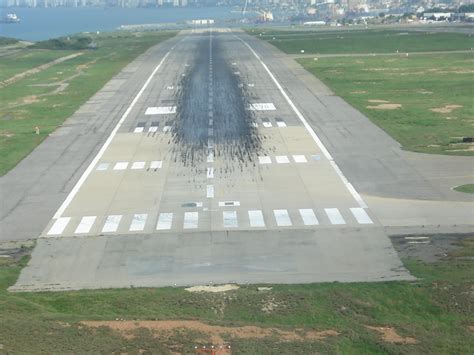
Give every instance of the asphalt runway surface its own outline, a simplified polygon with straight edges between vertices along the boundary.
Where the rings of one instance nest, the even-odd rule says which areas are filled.
[[[266,45],[242,33],[222,30],[205,30],[185,33],[156,47],[130,65],[109,84],[117,86],[105,97],[97,117],[109,123],[101,136],[95,138],[100,144],[84,144],[84,161],[67,182],[71,185],[50,204],[59,208],[42,232],[30,261],[12,290],[54,290],[111,287],[188,285],[233,282],[239,283],[347,281],[376,281],[412,279],[402,265],[387,236],[387,228],[433,226],[442,212],[447,221],[469,229],[472,201],[460,199],[441,205],[442,189],[426,182],[413,165],[395,150],[396,144],[359,113],[337,97],[315,79],[313,83],[291,60],[281,57]],[[23,215],[12,208],[8,218],[19,219]],[[436,212],[424,214],[419,211],[419,204],[424,204],[424,210]],[[394,188],[409,177],[408,186]],[[23,213],[32,210],[19,203]],[[361,157],[357,165],[352,159],[357,154]],[[340,134],[351,136],[338,141]],[[456,213],[449,214],[453,207],[458,208]],[[106,112],[116,112],[111,119]],[[66,130],[64,136],[74,133]],[[15,174],[21,173],[21,164]]]

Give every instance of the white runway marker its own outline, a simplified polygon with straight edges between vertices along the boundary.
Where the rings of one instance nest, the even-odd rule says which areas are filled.
[[[255,103],[250,105],[249,109],[253,111],[267,111],[276,110],[276,108],[273,103]]]
[[[134,130],[134,133],[142,133],[144,131],[144,127],[142,126],[138,127],[137,126]]]
[[[186,229],[193,229],[198,228],[198,219],[199,217],[198,212],[185,212],[184,217],[184,221],[183,228]]]
[[[84,216],[81,220],[74,233],[76,234],[80,234],[89,233],[92,227],[95,222],[96,218],[96,216]]]
[[[101,163],[97,166],[96,170],[100,171],[104,171],[107,170],[110,164],[108,163]]]
[[[237,212],[235,211],[223,211],[223,222],[224,228],[236,228],[238,227]]]
[[[214,154],[213,152],[209,152],[208,156],[207,157],[207,163],[213,163],[214,161]]]
[[[275,219],[278,226],[292,226],[292,223],[287,210],[286,209],[282,209],[280,210],[276,210],[272,211],[274,212]]]
[[[148,107],[145,113],[145,115],[158,115],[171,114],[175,114],[176,112],[176,106],[161,106],[159,107]]]
[[[270,157],[268,156],[260,156],[258,157],[259,159],[259,164],[271,164],[272,162]]]
[[[156,228],[158,230],[167,230],[171,229],[173,217],[173,213],[160,213]]]
[[[278,127],[287,127],[286,123],[283,121],[278,121],[276,122]]]
[[[258,123],[256,122],[252,122],[252,125],[256,128],[258,128]]]
[[[209,198],[214,198],[214,186],[212,185],[207,185],[206,192],[206,197]]]
[[[248,213],[250,224],[251,227],[265,227],[265,224],[262,212],[261,210],[249,210]]]
[[[150,126],[148,130],[149,133],[152,133],[157,132],[159,127],[157,126]]]
[[[209,123],[208,121],[209,126],[213,126],[213,119],[209,119]]]
[[[165,132],[165,133],[170,131],[171,130],[171,126],[164,126],[163,128],[163,132]]]
[[[150,165],[150,169],[161,169],[162,167],[162,161],[151,161]]]
[[[72,219],[69,217],[61,217],[56,220],[48,232],[47,235],[58,235],[62,234],[65,229],[70,221]]]
[[[142,231],[144,230],[147,218],[147,214],[135,214],[132,219],[129,231]]]
[[[240,201],[220,201],[219,203],[219,207],[240,206]]]
[[[346,223],[343,217],[337,208],[326,208],[325,211],[331,223],[331,224],[338,225],[346,224]]]
[[[128,107],[122,116],[97,154],[86,169],[64,201],[55,213],[54,218],[60,218],[64,212],[76,195],[92,171],[94,167],[100,160],[125,120],[128,116],[158,71],[175,46],[173,46],[163,57],[154,69]]]
[[[351,211],[354,216],[359,224],[373,224],[373,222],[366,212],[363,208],[350,208]]]
[[[285,164],[290,163],[288,156],[284,155],[285,156],[276,156],[275,158],[277,163],[280,164]]]
[[[239,37],[235,35],[236,38],[238,39],[249,49],[265,70],[289,105],[303,124],[311,136],[326,158],[331,164],[340,178],[343,183],[352,195],[362,209],[368,207],[362,198],[355,189],[352,185],[346,178],[340,170],[329,152],[316,134],[311,126],[306,119],[301,113],[285,91],[274,75],[260,57],[250,45]]]
[[[294,158],[295,163],[307,163],[307,160],[305,156],[303,155],[293,155],[293,160]]]
[[[319,223],[314,213],[313,209],[299,209],[299,212],[303,221],[304,225],[318,225]]]
[[[107,232],[116,232],[119,226],[120,222],[122,218],[122,215],[109,215],[106,220],[102,230],[102,232],[106,233]]]
[[[269,121],[263,121],[262,123],[263,127],[268,128],[269,128],[273,127],[271,122]]]
[[[145,162],[133,162],[133,163],[131,167],[132,170],[137,170],[144,169],[145,165]]]
[[[209,179],[214,178],[214,168],[212,167],[208,167],[207,170],[207,178]]]
[[[129,163],[127,162],[117,162],[114,167],[113,170],[126,170],[128,166]]]

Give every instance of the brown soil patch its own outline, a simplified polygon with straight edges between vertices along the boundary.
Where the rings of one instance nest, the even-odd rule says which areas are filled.
[[[469,327],[468,325],[468,329],[474,332],[474,325],[470,325]]]
[[[192,292],[206,292],[217,293],[230,291],[239,289],[239,286],[232,284],[224,284],[226,285],[202,286],[196,286],[185,288],[185,291]]]
[[[255,338],[259,339],[272,336],[276,336],[283,341],[301,341],[306,340],[319,341],[328,337],[340,335],[337,331],[333,330],[317,331],[312,330],[308,331],[301,329],[296,329],[292,331],[283,330],[275,328],[263,328],[255,326],[231,327],[209,325],[199,321],[183,321],[178,320],[174,321],[85,321],[80,323],[86,326],[94,328],[103,327],[107,327],[115,331],[119,332],[121,336],[127,339],[133,339],[135,336],[134,332],[141,328],[149,330],[155,337],[166,336],[171,332],[178,330],[189,330],[204,333],[210,337],[211,341],[214,345],[226,344],[223,337],[227,335],[231,337],[247,339],[251,338]]]
[[[452,105],[446,105],[443,107],[430,109],[430,111],[438,113],[450,113],[454,110],[463,107],[462,105],[450,104]]]
[[[369,99],[368,102],[373,103],[388,103],[390,102],[386,100],[374,99]]]
[[[393,110],[401,108],[402,106],[401,104],[387,103],[383,103],[375,106],[367,106],[365,107],[369,109],[386,110]]]
[[[14,134],[10,132],[6,131],[0,131],[0,137],[10,138],[14,136]]]
[[[386,342],[400,344],[416,344],[417,342],[415,338],[409,337],[403,337],[398,334],[393,327],[382,327],[366,326],[366,328],[377,331],[377,332],[381,334],[382,339]]]

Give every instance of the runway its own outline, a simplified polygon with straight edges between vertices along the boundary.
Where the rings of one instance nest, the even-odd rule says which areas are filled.
[[[111,287],[167,286],[231,282],[242,283],[344,281],[373,281],[411,279],[392,247],[381,223],[345,175],[305,115],[311,110],[294,101],[294,94],[283,85],[244,35],[227,31],[207,30],[182,35],[162,46],[162,50],[148,58],[148,75],[141,76],[141,84],[130,90],[130,100],[123,113],[39,238],[31,260],[12,290],[52,290]]]

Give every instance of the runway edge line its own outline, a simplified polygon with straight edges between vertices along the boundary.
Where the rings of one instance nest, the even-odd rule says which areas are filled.
[[[65,210],[73,199],[87,178],[93,170],[94,167],[101,158],[105,151],[108,147],[119,129],[132,110],[147,87],[175,46],[173,46],[164,56],[159,63],[155,68],[146,81],[118,122],[107,139],[104,144],[89,165],[75,185],[66,198],[53,217],[53,219],[57,219],[61,217]]]
[[[233,35],[239,40],[248,48],[261,64],[264,68],[285,99],[307,130],[317,145],[321,150],[326,158],[329,162],[348,190],[360,207],[366,209],[368,206],[350,182],[349,182],[340,169],[329,152],[324,145],[313,129],[284,90],[274,75],[253,48],[244,40],[236,35]]]

